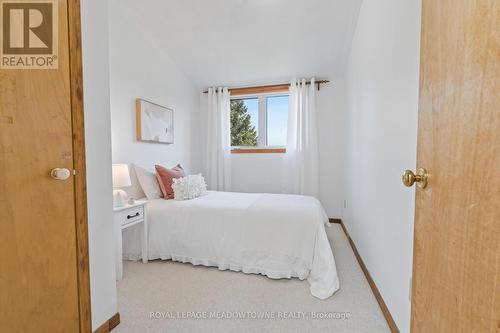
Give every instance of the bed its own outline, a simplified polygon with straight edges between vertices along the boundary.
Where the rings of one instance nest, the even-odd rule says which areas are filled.
[[[328,224],[328,219],[320,202],[312,197],[296,195],[222,192],[209,191],[208,195],[191,200],[181,201],[159,199],[151,200],[147,209],[149,228],[148,259],[174,260],[195,265],[214,266],[222,270],[240,271],[246,273],[262,274],[272,279],[291,278],[307,279],[310,285],[310,291],[313,296],[322,299],[328,298],[340,288],[335,262],[325,229]],[[131,229],[123,233],[123,251],[124,259],[133,260],[141,259],[139,231]]]

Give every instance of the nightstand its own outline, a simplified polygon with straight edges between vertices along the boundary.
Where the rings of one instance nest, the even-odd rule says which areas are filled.
[[[147,263],[148,259],[148,230],[146,209],[147,201],[137,201],[133,204],[114,208],[114,218],[115,240],[116,270],[116,279],[121,281],[123,274],[122,241],[122,230],[135,225],[142,224],[141,243],[141,254],[143,263]]]

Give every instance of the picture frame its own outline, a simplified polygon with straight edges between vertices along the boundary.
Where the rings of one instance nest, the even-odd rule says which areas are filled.
[[[174,144],[174,110],[146,100],[141,98],[136,98],[136,137],[137,141],[146,142],[168,144]]]

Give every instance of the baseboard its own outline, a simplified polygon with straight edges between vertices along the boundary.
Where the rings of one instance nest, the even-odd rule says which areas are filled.
[[[329,218],[329,222],[331,223],[335,223],[340,224],[342,223],[341,219],[335,218]]]
[[[400,332],[389,310],[384,301],[382,296],[379,291],[366,266],[363,261],[356,247],[345,226],[343,222],[339,220],[341,222],[331,222],[337,219],[330,219],[330,223],[340,223],[343,230],[350,244],[353,251],[364,274],[378,303],[392,333],[398,333]]]
[[[121,314],[117,313],[110,318],[110,319],[103,323],[100,327],[96,329],[93,333],[108,333],[112,331],[115,327],[119,325],[120,321],[120,315]]]

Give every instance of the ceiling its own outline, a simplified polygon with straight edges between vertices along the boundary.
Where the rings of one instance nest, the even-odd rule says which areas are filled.
[[[119,3],[128,7],[142,28],[160,49],[164,50],[189,78],[199,87],[217,85],[242,86],[252,84],[262,84],[287,82],[293,77],[309,77],[314,76],[319,79],[330,79],[342,75],[347,59],[361,0],[160,0],[124,0]]]

